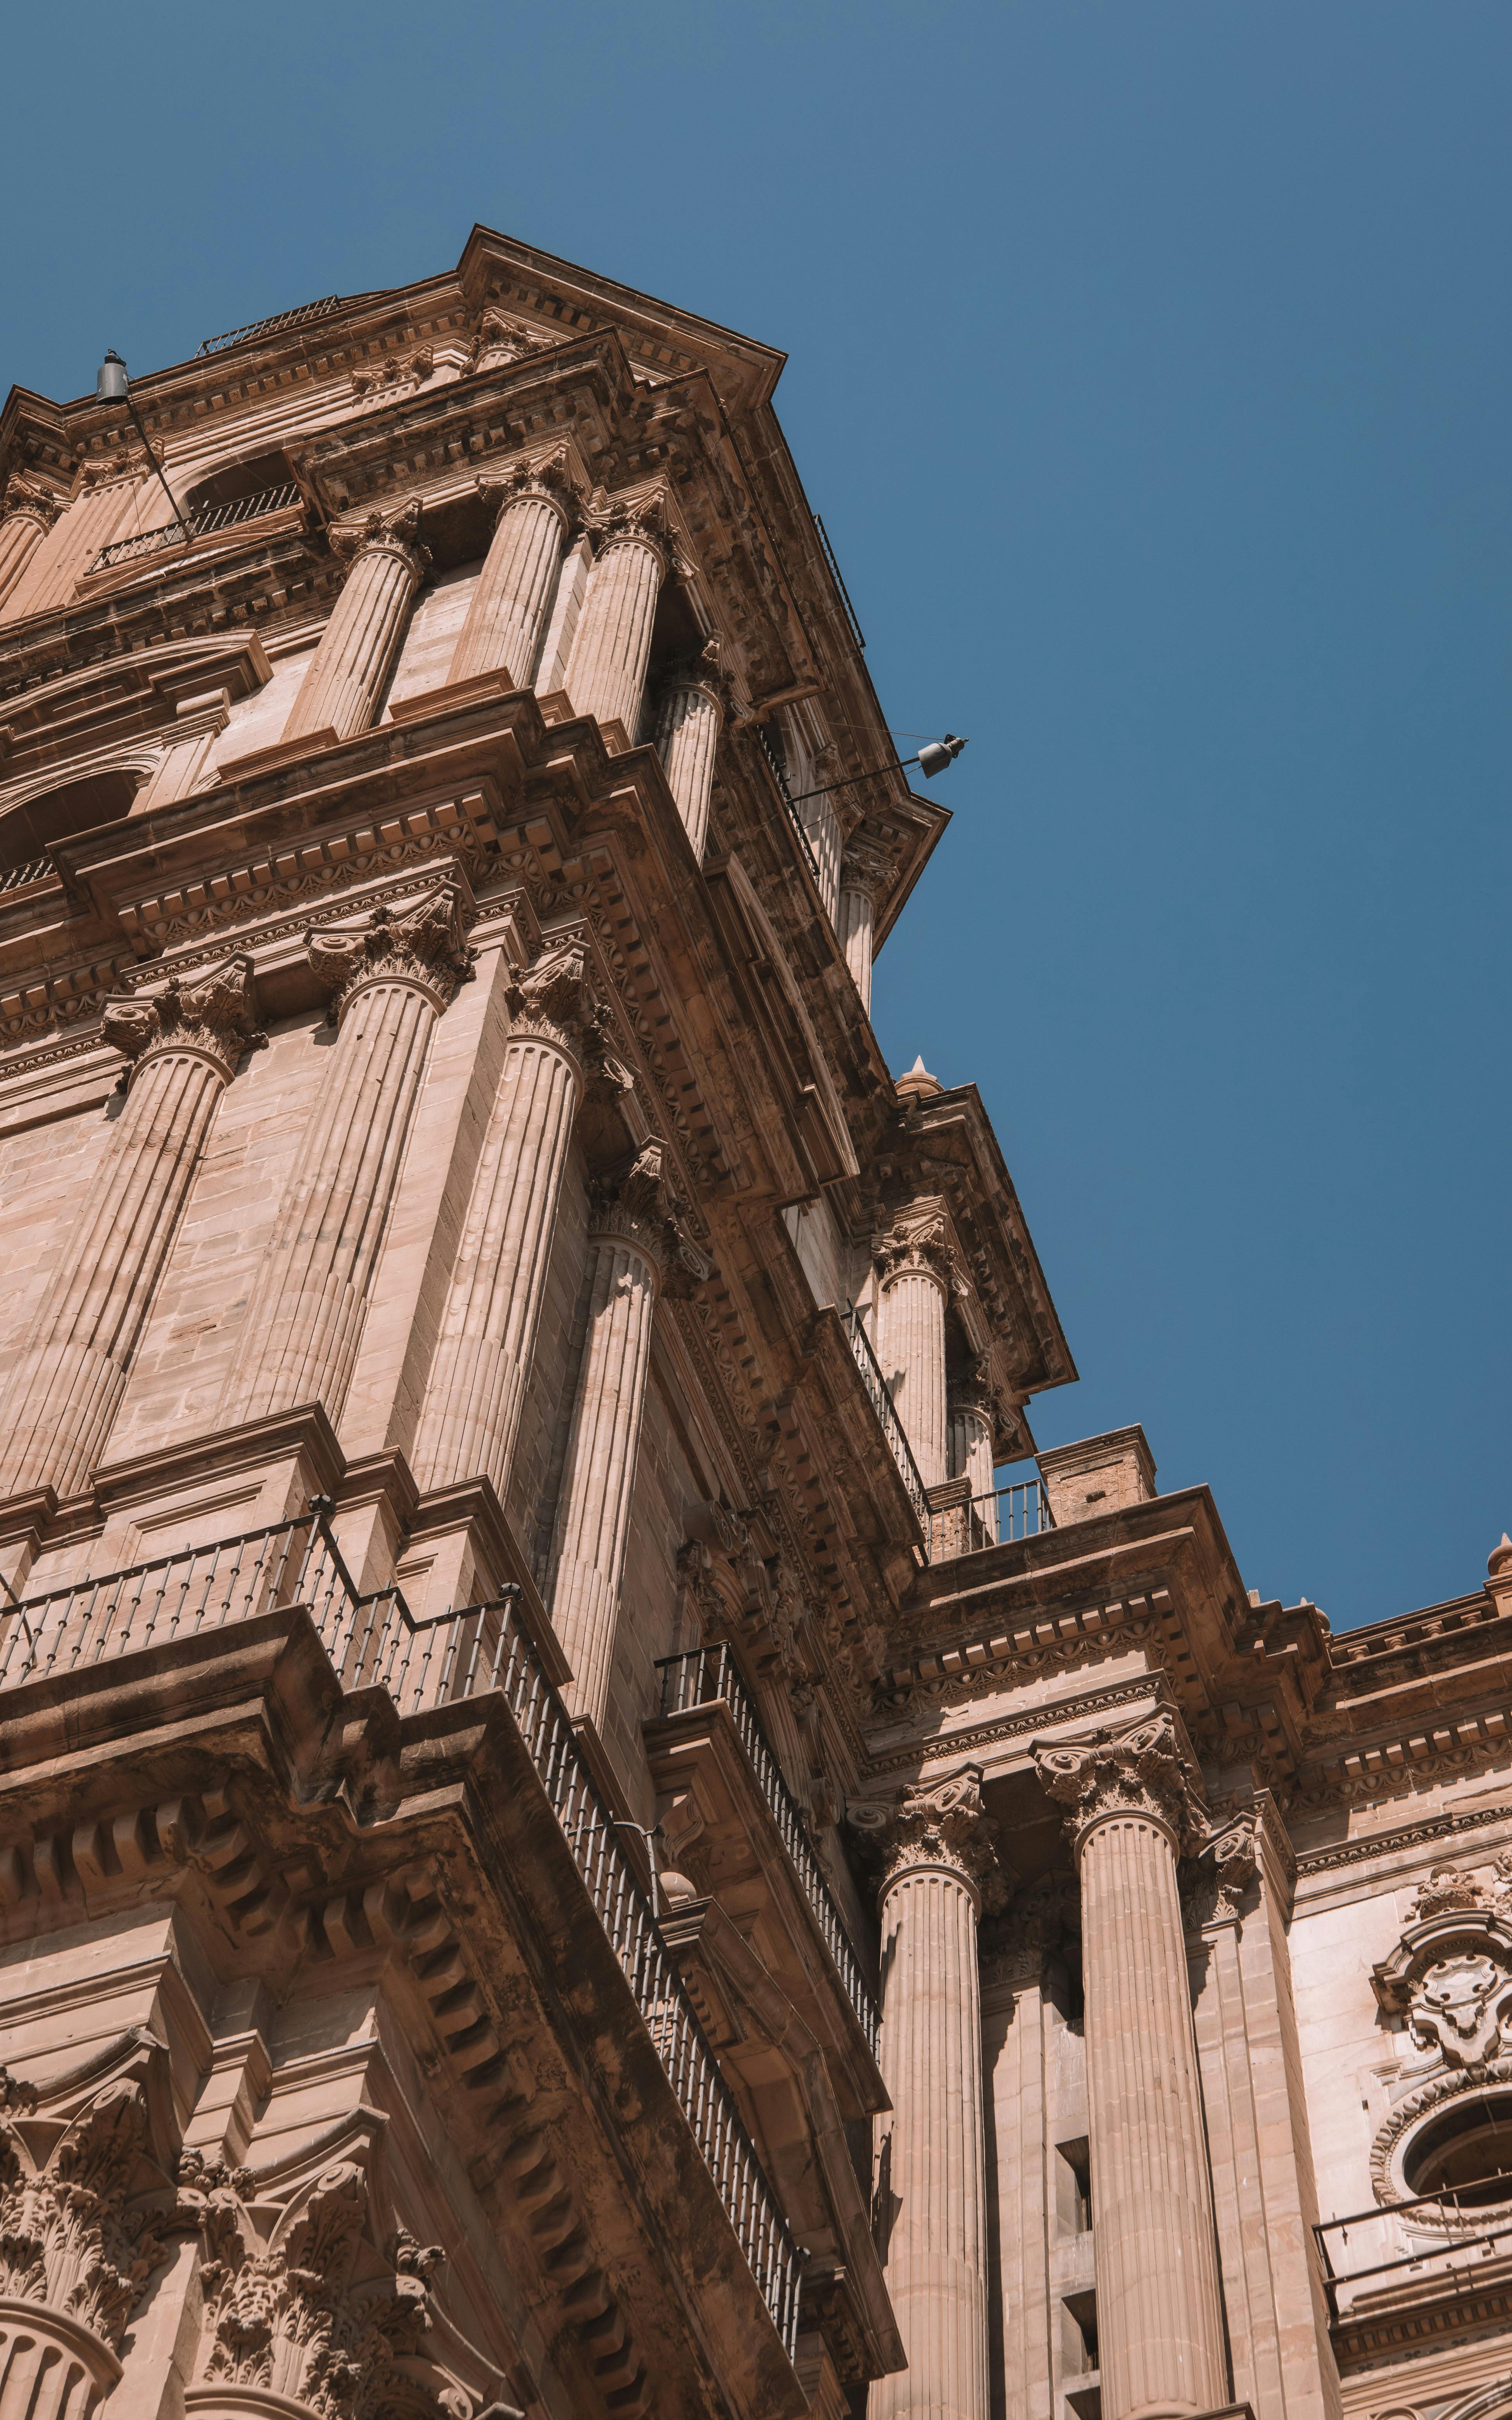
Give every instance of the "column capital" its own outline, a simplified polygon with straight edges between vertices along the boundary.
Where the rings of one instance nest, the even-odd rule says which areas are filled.
[[[585,517],[586,526],[593,540],[595,557],[601,557],[617,546],[639,544],[656,555],[664,579],[674,566],[675,551],[668,531],[666,490],[659,489],[637,500],[606,501],[596,509],[591,508]]]
[[[599,1038],[605,1015],[591,980],[589,952],[582,941],[575,939],[547,949],[511,984],[505,995],[512,1019],[512,1032],[535,1035],[557,1044],[580,1059]]]
[[[12,474],[6,483],[0,507],[0,519],[23,514],[34,518],[44,531],[52,528],[62,509],[62,501],[55,492],[39,480],[22,473]]]
[[[565,447],[559,447],[549,455],[518,462],[502,472],[479,474],[477,488],[486,502],[493,504],[499,517],[517,502],[538,501],[549,504],[560,515],[564,530],[570,528],[578,497]]]
[[[461,982],[471,978],[461,886],[451,878],[406,908],[375,908],[360,923],[338,930],[313,928],[305,933],[305,946],[311,969],[331,995],[328,1020],[338,1025],[353,996],[374,982],[408,984],[425,994],[440,1012],[446,1008]]]
[[[673,1296],[688,1295],[708,1274],[708,1262],[693,1241],[685,1222],[685,1207],[669,1186],[663,1145],[654,1141],[643,1146],[626,1170],[611,1177],[595,1180],[591,1194],[590,1235],[595,1239],[622,1240],[641,1254],[654,1269],[660,1292]]]
[[[933,1869],[951,1873],[964,1885],[977,1906],[998,1903],[1004,1891],[996,1856],[996,1824],[983,1810],[980,1795],[981,1768],[969,1764],[942,1781],[906,1784],[893,1796],[851,1802],[846,1812],[852,1828],[880,1851],[883,1862],[878,1896],[879,1906],[897,1884],[911,1873]]]
[[[1209,1835],[1208,1820],[1180,1751],[1171,1714],[1163,1710],[1119,1729],[1101,1731],[1092,1741],[1057,1746],[1033,1742],[1030,1751],[1039,1779],[1050,1797],[1067,1809],[1067,1828],[1078,1855],[1093,1827],[1110,1817],[1146,1815],[1167,1832],[1178,1854],[1201,1848]]]
[[[937,1210],[918,1215],[901,1214],[889,1231],[873,1238],[872,1254],[882,1292],[904,1276],[918,1274],[932,1277],[949,1295],[958,1268],[945,1217]]]
[[[370,510],[358,521],[332,525],[329,533],[332,551],[351,565],[364,555],[384,554],[400,563],[418,583],[430,566],[430,552],[417,541],[423,509],[420,497],[412,496],[394,505]]]
[[[854,841],[847,844],[842,860],[841,880],[841,890],[860,892],[874,903],[895,873],[894,861],[889,854],[863,841]]]
[[[244,1049],[266,1047],[267,1038],[258,1026],[254,962],[250,955],[238,954],[189,982],[172,974],[162,991],[149,996],[125,991],[111,995],[105,1001],[101,1023],[102,1037],[128,1061],[125,1081],[129,1084],[147,1060],[176,1052],[208,1058],[229,1082]]]
[[[721,676],[721,643],[717,635],[712,635],[697,654],[685,657],[671,665],[661,679],[661,694],[664,699],[684,691],[696,691],[709,698],[723,719],[729,712],[728,685]]]

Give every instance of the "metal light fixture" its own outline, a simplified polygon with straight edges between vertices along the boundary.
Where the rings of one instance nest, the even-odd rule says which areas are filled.
[[[943,740],[926,742],[913,758],[893,760],[887,765],[801,795],[792,800],[795,805],[861,783],[883,771],[906,768],[910,765],[918,765],[926,778],[932,779],[950,766],[967,743],[965,738],[948,733]]]
[[[151,447],[131,395],[126,363],[113,349],[109,349],[100,368],[97,380],[97,402],[124,402],[144,448],[167,499],[173,525],[181,528],[186,545],[191,541],[192,532],[184,521],[169,487],[162,468]]]

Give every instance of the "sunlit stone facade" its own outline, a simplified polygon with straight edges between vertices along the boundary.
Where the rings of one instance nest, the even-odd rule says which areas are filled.
[[[132,388],[153,460],[121,403],[10,394],[0,419],[0,1113],[5,1419],[0,1437],[0,2374],[12,2420],[576,2419],[1170,2420],[1247,2405],[1259,2420],[1502,2420],[1512,2376],[1512,1775],[1506,1730],[1512,1546],[1463,1599],[1346,1637],[1247,1589],[1205,1488],[1164,1494],[1137,1427],[1037,1457],[1026,1407],[1076,1374],[1024,1216],[975,1087],[887,1071],[869,1021],[873,962],[949,818],[898,767],[846,601],[771,409],[779,354],[482,229],[451,272],[242,329]]]

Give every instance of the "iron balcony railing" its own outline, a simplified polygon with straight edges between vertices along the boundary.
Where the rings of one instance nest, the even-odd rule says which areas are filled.
[[[91,573],[116,567],[126,562],[147,557],[177,545],[186,545],[208,535],[285,509],[301,502],[301,489],[291,482],[226,504],[204,508],[101,548],[89,566]]]
[[[245,340],[270,334],[321,318],[341,307],[343,299],[334,295],[253,322],[204,341],[197,349],[195,358],[200,359],[219,352]]]
[[[815,512],[813,519],[822,548],[843,605],[853,635],[859,649],[864,651],[867,644],[831,542],[822,518]]]
[[[949,1559],[1046,1532],[1056,1525],[1048,1496],[1041,1480],[1035,1479],[1004,1486],[956,1504],[933,1508],[931,1517],[931,1559]]]
[[[747,2261],[790,2357],[795,2351],[801,2259],[673,1962],[662,1944],[649,1899],[620,1842],[614,1821],[580,1760],[567,1710],[543,1670],[517,1609],[517,1589],[490,1603],[416,1621],[396,1587],[363,1595],[356,1590],[329,1525],[329,1504],[318,1498],[308,1512],[279,1524],[0,1606],[0,1688],[97,1664],[104,1658],[221,1627],[284,1606],[304,1606],[344,1686],[382,1685],[404,1714],[496,1689],[502,1694],[717,2191]]]
[[[842,1316],[850,1340],[853,1355],[898,1467],[926,1543],[931,1535],[930,1510],[927,1494],[905,1434],[858,1311],[852,1310]]]
[[[1512,2174],[1500,2179],[1372,2209],[1313,2226],[1331,2317],[1335,2324],[1350,2316],[1350,2302],[1340,2310],[1339,2289],[1366,2288],[1372,2299],[1390,2288],[1383,2281],[1394,2280],[1408,2291],[1440,2283],[1451,2292],[1458,2285],[1473,2289],[1477,2264],[1493,2256],[1496,2245],[1512,2255]],[[1417,2232],[1420,2239],[1414,2247],[1387,2258],[1367,2258],[1356,2267],[1344,2266],[1352,2234],[1364,2231],[1366,2241],[1357,2248],[1368,2254],[1388,2249]],[[1498,2181],[1506,2196],[1494,2204],[1489,2198]]]
[[[763,755],[770,772],[788,818],[817,888],[822,888],[819,865],[807,830],[793,799],[782,762],[764,727],[757,726],[756,735]]]
[[[877,2049],[880,2022],[876,2003],[854,1951],[841,1916],[812,1850],[803,1816],[787,1787],[754,1705],[726,1643],[659,1660],[656,1668],[662,1675],[661,1714],[669,1717],[721,1699],[729,1707],[736,1732],[788,1854],[842,1987],[874,2056]]]

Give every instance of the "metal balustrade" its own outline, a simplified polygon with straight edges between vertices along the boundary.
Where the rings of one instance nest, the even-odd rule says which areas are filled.
[[[344,1686],[382,1685],[405,1714],[487,1691],[501,1692],[720,2197],[747,2261],[790,2357],[795,2350],[801,2258],[673,1962],[662,1944],[649,1898],[621,1843],[612,1817],[580,1759],[566,1707],[544,1672],[517,1612],[517,1588],[488,1604],[417,1620],[396,1588],[359,1594],[329,1526],[329,1504],[317,1498],[308,1512],[267,1528],[0,1605],[0,1688],[96,1665],[103,1659],[224,1627],[279,1607],[305,1608]]]
[[[1003,1486],[956,1504],[933,1508],[931,1516],[931,1559],[946,1559],[1046,1532],[1056,1526],[1048,1496],[1041,1481],[1037,1479]]]
[[[1512,2256],[1512,2174],[1499,2179],[1371,2209],[1313,2226],[1330,2315],[1335,2325],[1348,2320],[1357,2294],[1364,2288],[1374,2316],[1395,2285],[1413,2301],[1437,2285],[1448,2291],[1477,2288],[1476,2269],[1489,2258]],[[1365,2236],[1357,2250],[1367,2256],[1357,2266],[1349,2266],[1351,2234]],[[1393,2249],[1415,2234],[1419,2240],[1404,2253]],[[1504,2199],[1491,2200],[1497,2183],[1505,2188]],[[1340,2288],[1347,2290],[1341,2309]]]
[[[853,1310],[842,1315],[851,1344],[852,1352],[906,1489],[926,1543],[931,1538],[931,1518],[927,1492],[859,1312]]]
[[[756,726],[756,737],[788,818],[817,888],[823,892],[819,865],[807,830],[793,799],[782,762],[764,727]]]
[[[124,563],[151,556],[176,545],[186,545],[202,536],[296,505],[302,493],[296,483],[288,482],[268,490],[221,505],[206,507],[103,547],[95,556],[89,567],[91,574],[117,566]]]
[[[730,1708],[734,1728],[817,1923],[842,1988],[874,2055],[877,2049],[880,2021],[876,2003],[854,1952],[842,1918],[810,1845],[803,1817],[785,1782],[756,1710],[727,1646],[722,1643],[657,1661],[662,1679],[661,1713],[665,1717],[722,1699]]]
[[[866,644],[851,597],[827,532],[821,517],[814,512],[813,520],[825,556],[841,599],[852,632],[858,648],[864,652]]]
[[[217,353],[239,343],[319,318],[341,307],[342,298],[332,295],[242,326],[202,342],[193,357],[197,360]]]

